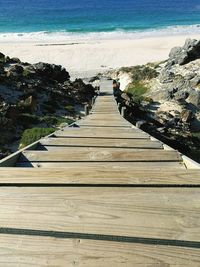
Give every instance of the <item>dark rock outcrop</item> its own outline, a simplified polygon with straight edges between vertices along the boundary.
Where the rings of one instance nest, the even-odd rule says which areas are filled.
[[[40,75],[49,80],[54,80],[60,83],[62,83],[68,80],[69,80],[70,76],[68,72],[62,66],[53,64],[49,64],[40,62],[41,63],[34,64],[33,66],[36,72],[40,77]]]
[[[0,53],[0,153],[6,145],[16,141],[20,136],[24,129],[29,128],[38,123],[42,123],[45,128],[45,117],[49,124],[50,119],[47,117],[54,116],[58,116],[80,117],[79,111],[86,103],[90,104],[92,98],[96,93],[94,88],[90,84],[86,84],[80,79],[75,80],[74,82],[70,81],[70,75],[62,66],[58,65],[43,63],[41,62],[36,64],[22,63],[19,59],[6,57],[4,54]],[[3,151],[7,151],[5,147]]]

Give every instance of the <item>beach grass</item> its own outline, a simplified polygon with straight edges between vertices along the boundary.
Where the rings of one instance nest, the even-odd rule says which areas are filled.
[[[46,136],[52,133],[57,129],[54,128],[34,128],[30,129],[27,129],[23,132],[19,147],[19,149],[21,149],[29,145],[30,144],[35,142],[41,138]]]

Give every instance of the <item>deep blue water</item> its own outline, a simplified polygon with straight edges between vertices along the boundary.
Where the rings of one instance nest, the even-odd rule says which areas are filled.
[[[171,26],[177,26],[196,25],[192,30],[200,31],[197,25],[200,24],[200,0],[0,0],[0,33],[15,32],[38,32],[43,31],[51,33],[56,31],[77,32],[75,33],[124,31],[142,31],[154,29],[162,29]]]

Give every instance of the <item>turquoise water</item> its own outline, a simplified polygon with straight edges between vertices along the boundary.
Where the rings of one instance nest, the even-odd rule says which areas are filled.
[[[74,1],[70,0],[4,0],[0,0],[0,34],[13,33],[42,33],[50,36],[52,33],[70,34],[98,33],[101,32],[108,35],[111,33],[147,33],[152,34],[152,32],[169,33],[175,34],[178,33],[200,33],[200,0],[167,0],[87,0],[78,0]]]

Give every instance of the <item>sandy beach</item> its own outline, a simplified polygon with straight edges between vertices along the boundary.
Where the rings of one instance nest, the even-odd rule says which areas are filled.
[[[191,38],[200,39],[200,35],[183,35],[181,36],[156,37],[136,39],[94,40],[75,40],[63,42],[55,40],[54,42],[50,41],[36,41],[32,40],[19,42],[20,41],[8,41],[0,42],[0,51],[5,54],[11,57],[18,57],[23,61],[33,63],[40,62],[44,62],[58,64],[64,66],[70,74],[72,78],[80,77],[83,78],[90,77],[100,72],[103,72],[107,70],[124,66],[132,66],[156,61],[165,60],[168,56],[170,49],[175,46],[182,46],[186,38]]]

